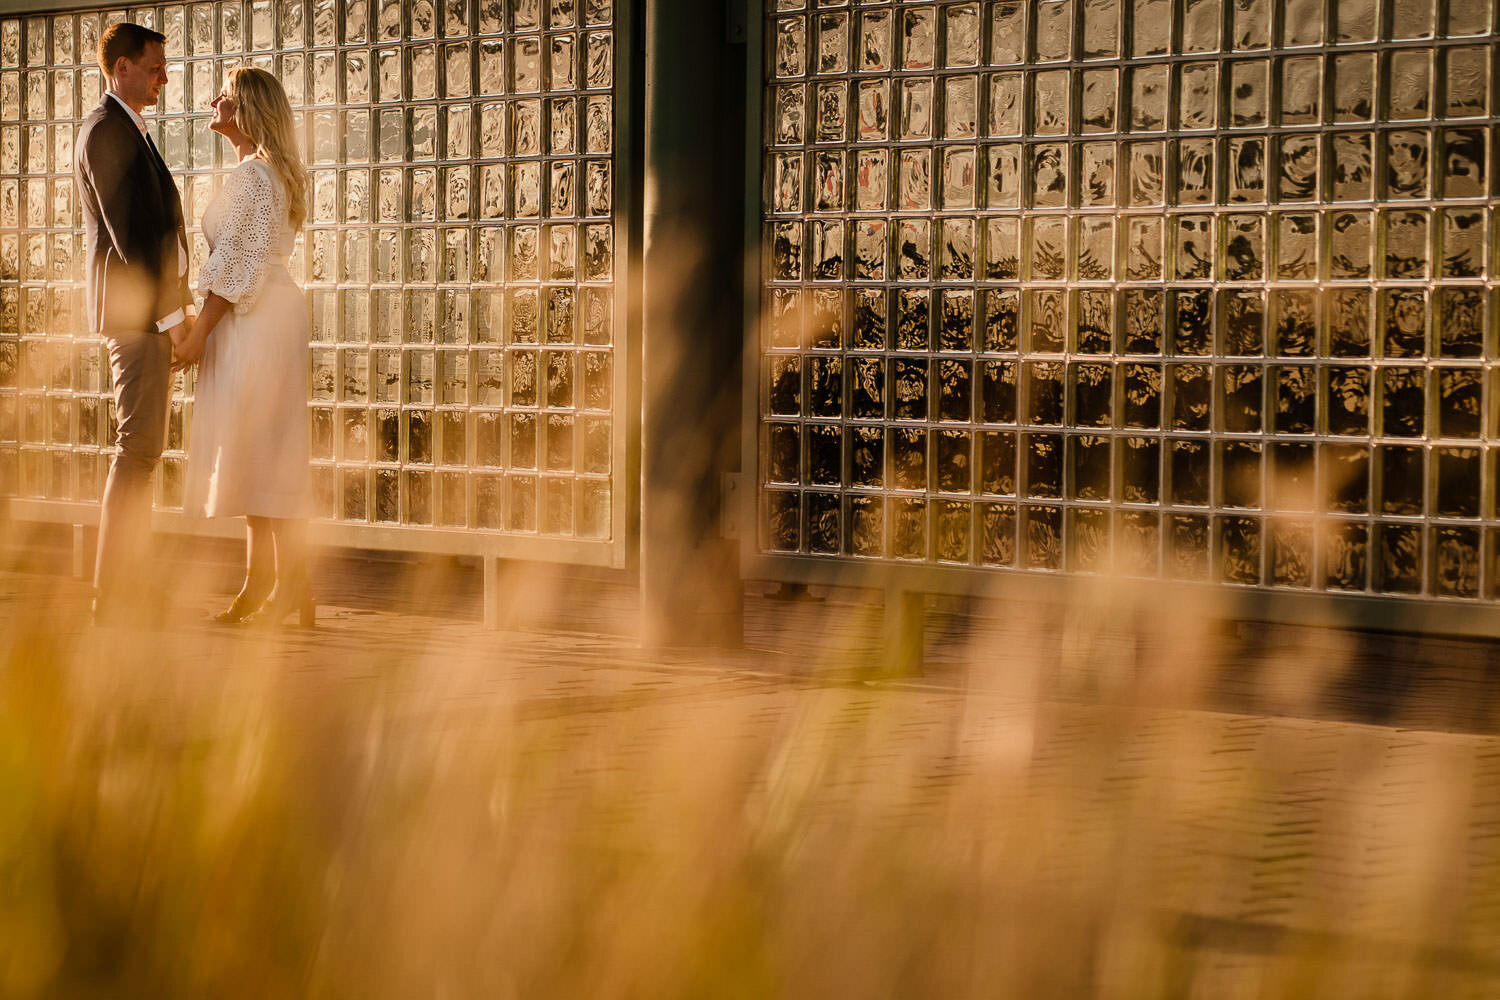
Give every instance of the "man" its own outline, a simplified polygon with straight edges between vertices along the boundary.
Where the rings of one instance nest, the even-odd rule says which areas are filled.
[[[76,139],[75,179],[85,220],[86,304],[91,330],[102,336],[109,351],[117,427],[116,447],[103,497],[96,562],[94,611],[95,621],[124,619],[126,594],[143,592],[141,572],[149,538],[153,473],[164,445],[172,379],[172,334],[185,335],[191,298],[187,283],[187,244],[179,192],[140,115],[155,102],[167,80],[163,34],[135,24],[118,22],[103,33],[97,58],[109,85],[100,105],[87,116]]]

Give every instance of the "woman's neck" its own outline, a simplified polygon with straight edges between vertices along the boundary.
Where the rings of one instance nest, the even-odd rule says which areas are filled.
[[[241,138],[234,141],[234,146],[241,162],[253,156],[256,151],[257,147],[255,143],[247,138]]]

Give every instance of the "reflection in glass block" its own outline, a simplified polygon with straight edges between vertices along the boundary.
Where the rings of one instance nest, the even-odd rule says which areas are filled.
[[[1022,134],[1024,104],[1022,87],[1024,79],[1021,73],[997,73],[989,76],[989,86],[988,115],[985,134],[991,137],[1008,137]],[[880,135],[861,136],[863,138],[884,138],[883,129]]]
[[[1420,437],[1425,430],[1426,374],[1422,368],[1397,368],[1381,369],[1381,426],[1384,435],[1400,437]]]
[[[897,359],[894,364],[892,385],[893,415],[896,419],[919,420],[927,419],[928,409],[928,385],[929,371],[927,362],[904,359]]]
[[[1275,353],[1281,356],[1305,357],[1314,355],[1318,350],[1317,335],[1318,300],[1317,291],[1309,289],[1279,289],[1272,292],[1273,318],[1275,337]]]
[[[1325,445],[1320,448],[1320,459],[1323,505],[1328,510],[1349,513],[1364,513],[1370,510],[1369,478],[1370,474],[1370,455],[1366,448],[1358,446],[1336,445]]]
[[[1128,145],[1128,176],[1127,203],[1132,206],[1153,206],[1163,204],[1165,188],[1164,144],[1157,142],[1139,142]]]
[[[1363,591],[1367,586],[1369,553],[1368,530],[1364,524],[1347,522],[1327,522],[1322,529],[1322,548],[1323,582],[1327,588],[1337,590]]]
[[[1179,579],[1202,579],[1208,575],[1208,553],[1209,527],[1207,518],[1189,515],[1173,515],[1170,520],[1170,563],[1169,572],[1172,577]]]
[[[1112,445],[1109,437],[1084,435],[1067,439],[1072,453],[1071,470],[1071,496],[1075,499],[1105,501],[1111,499],[1111,465]]]
[[[1426,198],[1429,192],[1429,134],[1424,131],[1398,131],[1381,133],[1384,150],[1386,196],[1391,199]]]
[[[851,329],[851,348],[861,350],[878,350],[886,347],[886,296],[882,290],[861,289],[854,292],[853,323]]]
[[[1378,528],[1379,547],[1379,573],[1378,588],[1385,593],[1418,593],[1422,590],[1423,576],[1422,528],[1414,525],[1380,524]]]
[[[1433,549],[1432,591],[1441,596],[1471,598],[1479,596],[1479,583],[1481,559],[1479,530],[1468,528],[1441,527],[1436,529],[1432,537]]]
[[[1136,428],[1157,428],[1161,426],[1162,373],[1160,367],[1143,365],[1126,365],[1123,372],[1122,421],[1124,426]]]
[[[1180,139],[1175,141],[1176,151],[1176,166],[1175,199],[1177,204],[1206,204],[1212,201],[1214,186],[1214,142],[1209,139]]]
[[[1316,381],[1314,368],[1302,366],[1292,367],[1281,367],[1274,370],[1276,401],[1275,430],[1280,433],[1306,434],[1315,433],[1316,409]]]
[[[1030,262],[1029,277],[1033,280],[1062,280],[1066,275],[1067,260],[1066,219],[1056,215],[1036,217],[1031,220],[1028,242],[1028,254]]]
[[[1384,332],[1384,352],[1386,357],[1418,357],[1426,354],[1426,323],[1428,310],[1425,291],[1418,289],[1385,289],[1384,294],[1385,317]]]
[[[928,488],[927,455],[928,432],[923,429],[898,426],[890,431],[889,443],[890,465],[893,488],[904,490],[924,490]]]
[[[1261,523],[1257,519],[1237,517],[1217,517],[1216,521],[1218,538],[1218,577],[1222,582],[1249,585],[1260,583],[1261,535]]]
[[[931,139],[933,132],[933,80],[924,78],[902,80],[900,94],[899,138],[905,140]]]
[[[1381,446],[1379,467],[1381,500],[1380,509],[1382,513],[1400,515],[1417,515],[1421,513],[1425,497],[1424,451],[1421,447]]]
[[[1064,423],[1065,403],[1063,379],[1064,367],[1061,363],[1045,362],[1029,362],[1024,365],[1027,404],[1026,423],[1045,425],[1060,425]]]
[[[1439,315],[1438,319],[1440,335],[1439,351],[1442,357],[1478,357],[1484,354],[1486,302],[1483,292],[1478,289],[1459,287],[1446,287],[1438,290]]]
[[[1443,368],[1438,371],[1438,434],[1446,438],[1477,438],[1481,436],[1483,425],[1482,394],[1483,375],[1480,369]]]
[[[1171,292],[1172,310],[1172,351],[1179,355],[1206,355],[1210,353],[1212,342],[1212,319],[1211,294],[1208,290],[1182,289]]]
[[[1271,525],[1269,570],[1272,585],[1309,589],[1313,584],[1313,524],[1306,521],[1275,520]]]
[[[1476,519],[1480,513],[1481,475],[1481,452],[1474,448],[1438,448],[1433,453],[1436,477],[1436,494],[1432,507],[1439,516]]]
[[[1042,144],[1028,146],[1028,165],[1027,174],[1030,179],[1030,204],[1035,207],[1060,207],[1067,204],[1068,190],[1068,146],[1064,144]]]
[[[1207,444],[1200,441],[1177,440],[1171,442],[1170,459],[1171,490],[1170,497],[1172,504],[1190,506],[1208,506],[1210,499],[1210,480],[1209,476],[1210,454]]]
[[[1081,353],[1106,354],[1112,350],[1112,334],[1114,329],[1113,312],[1113,297],[1110,292],[1101,290],[1081,290],[1075,293],[1074,304],[1074,315],[1076,323],[1075,350]]]
[[[1066,135],[1070,130],[1070,74],[1066,69],[1033,74],[1030,79],[1032,89],[1031,104],[1034,114],[1033,133],[1040,135]]]
[[[1264,203],[1266,199],[1266,173],[1265,138],[1232,138],[1225,144],[1228,157],[1227,188],[1227,200],[1232,203]]]
[[[1060,508],[1051,506],[1028,506],[1023,508],[1024,565],[1027,569],[1061,570],[1063,564],[1062,525],[1062,512]]]
[[[1081,132],[1086,133],[1110,133],[1116,131],[1117,120],[1116,109],[1119,96],[1118,71],[1113,69],[1083,71],[1080,75],[1079,97]]]
[[[1224,430],[1242,433],[1260,432],[1263,408],[1263,370],[1257,366],[1232,365],[1219,367],[1221,416]]]
[[[1107,571],[1111,564],[1109,516],[1108,511],[1086,508],[1072,508],[1067,511],[1067,567],[1070,571],[1085,573]]]
[[[1488,193],[1487,171],[1488,155],[1488,135],[1482,129],[1448,129],[1442,131],[1441,174],[1442,196],[1446,198],[1481,198]]]
[[[980,435],[981,456],[979,489],[986,494],[1014,496],[1017,491],[1017,454],[1016,439],[1013,434],[991,432]]]
[[[1337,435],[1367,435],[1370,431],[1370,370],[1353,367],[1332,367],[1328,372],[1328,396],[1325,403],[1325,410],[1328,415],[1328,432]]]
[[[891,530],[892,540],[892,555],[899,559],[922,559],[927,557],[927,501],[918,499],[896,499],[891,502],[892,520]]]

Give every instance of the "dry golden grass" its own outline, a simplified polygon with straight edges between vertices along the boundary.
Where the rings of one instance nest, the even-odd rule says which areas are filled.
[[[1154,608],[1131,588],[1092,583],[1029,636],[975,633],[962,678],[943,685],[819,681],[817,668],[861,659],[843,604],[778,610],[803,644],[795,676],[773,657],[678,655],[679,671],[605,642],[560,658],[566,639],[447,625],[423,644],[392,644],[393,615],[328,625],[315,638],[218,633],[195,624],[159,632],[85,629],[57,580],[10,574],[0,613],[0,998],[627,998],[1482,997],[1500,990],[1493,944],[1500,919],[1500,743],[1490,738],[1201,711],[1223,633],[1210,609]],[[1276,710],[1298,715],[1349,666],[1337,633],[1311,633],[1258,659],[1259,691]],[[558,580],[538,601],[579,599]]]

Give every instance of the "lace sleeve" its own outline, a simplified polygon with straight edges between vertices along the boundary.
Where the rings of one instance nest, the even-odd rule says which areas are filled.
[[[269,255],[273,252],[281,221],[286,215],[284,191],[271,177],[269,166],[255,160],[248,160],[232,172],[221,195],[220,228],[214,248],[200,270],[198,289],[203,296],[216,293],[233,304],[235,313],[244,314],[252,307],[265,277]]]

